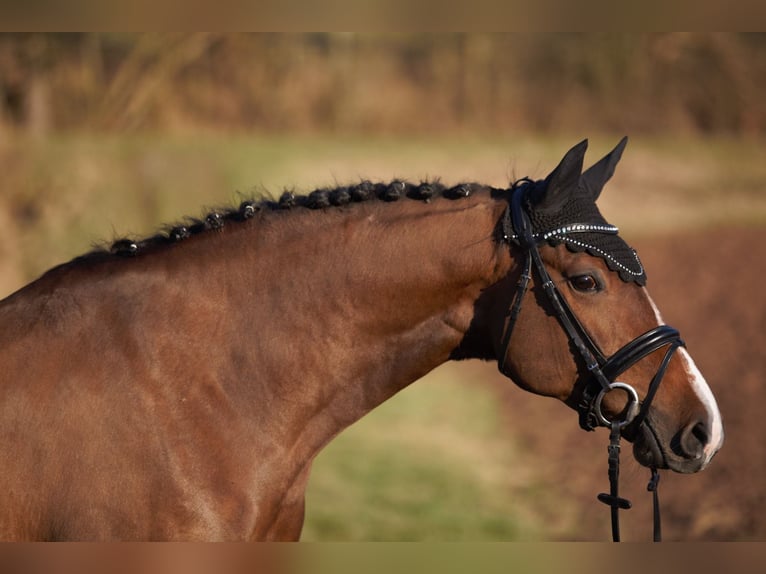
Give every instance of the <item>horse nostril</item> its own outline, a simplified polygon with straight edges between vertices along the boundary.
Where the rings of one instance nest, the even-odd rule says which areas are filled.
[[[703,453],[705,447],[709,441],[710,434],[707,425],[702,422],[698,422],[688,426],[681,432],[680,440],[681,454],[687,458],[699,458]]]
[[[707,427],[704,423],[698,422],[693,427],[691,432],[693,436],[704,446],[709,442],[709,435]]]

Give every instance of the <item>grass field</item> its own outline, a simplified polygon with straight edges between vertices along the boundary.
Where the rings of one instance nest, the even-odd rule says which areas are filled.
[[[278,196],[285,187],[301,192],[364,178],[389,180],[396,177],[414,180],[440,177],[446,183],[473,180],[500,186],[519,176],[544,177],[577,138],[482,140],[455,137],[443,140],[375,140],[309,137],[102,137],[69,134],[46,142],[0,140],[0,297],[5,296],[50,267],[90,249],[92,244],[127,234],[143,235],[186,215],[200,216],[206,207],[238,203],[242,197],[270,193]],[[563,533],[577,521],[567,514],[567,503],[539,490],[535,470],[515,467],[513,455],[526,447],[503,432],[502,415],[490,388],[463,379],[474,369],[447,365],[410,387],[339,436],[316,460],[308,493],[305,540],[534,540],[541,527],[540,517],[558,509]],[[622,227],[627,237],[733,223],[762,226],[766,221],[764,142],[720,140],[651,140],[632,141],[601,205],[606,216]],[[607,153],[618,137],[597,137],[591,141],[590,163]]]
[[[517,502],[534,496],[534,481],[530,470],[514,467],[514,438],[503,435],[499,412],[488,389],[459,379],[459,374],[448,366],[443,366],[374,411],[336,439],[318,458],[307,495],[307,522],[304,532],[304,540],[492,540],[535,539],[537,527],[528,507]]]

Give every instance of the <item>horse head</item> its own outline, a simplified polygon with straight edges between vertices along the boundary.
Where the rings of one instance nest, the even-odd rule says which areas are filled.
[[[495,287],[493,340],[501,371],[527,391],[558,398],[580,412],[580,424],[587,430],[618,422],[623,436],[634,443],[634,456],[642,465],[688,473],[699,471],[708,464],[724,440],[721,416],[709,387],[692,360],[676,330],[665,325],[646,288],[646,274],[639,258],[601,214],[595,204],[606,182],[611,178],[627,141],[626,137],[606,156],[583,173],[583,162],[587,140],[572,148],[545,180],[522,180],[514,185],[503,226],[514,263],[508,277]]]

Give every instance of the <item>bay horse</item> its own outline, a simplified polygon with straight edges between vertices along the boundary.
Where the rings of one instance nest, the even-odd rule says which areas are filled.
[[[445,361],[473,358],[497,362],[502,372],[525,390],[559,399],[579,411],[584,429],[628,419],[624,412],[640,410],[640,424],[621,426],[618,431],[634,442],[634,455],[642,465],[689,473],[704,469],[723,442],[722,422],[713,395],[674,330],[665,326],[644,285],[646,276],[638,257],[603,219],[594,203],[623,152],[625,138],[612,152],[583,173],[587,140],[572,148],[545,180],[520,180],[507,190],[473,183],[447,187],[438,182],[359,183],[298,196],[287,192],[278,200],[249,201],[140,240],[125,239],[62,264],[0,302],[0,540],[294,540],[300,537],[304,516],[304,494],[313,458],[334,436],[387,399]],[[617,374],[626,393],[612,392]]]

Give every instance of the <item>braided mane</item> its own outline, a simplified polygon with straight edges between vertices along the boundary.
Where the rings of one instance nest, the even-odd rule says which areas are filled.
[[[447,188],[438,181],[426,181],[415,184],[397,179],[387,183],[375,183],[365,180],[354,185],[317,189],[305,195],[297,195],[291,191],[284,191],[278,200],[268,199],[243,201],[238,207],[211,211],[203,218],[187,218],[184,223],[165,227],[161,232],[143,239],[122,238],[115,241],[108,248],[99,250],[92,254],[110,254],[120,256],[136,256],[152,247],[177,243],[206,231],[219,230],[226,225],[245,221],[264,211],[279,211],[302,208],[314,210],[322,210],[357,203],[371,201],[393,202],[402,199],[418,200],[428,202],[435,197],[442,197],[454,200],[470,196],[477,187],[487,188],[474,183],[464,183]]]

